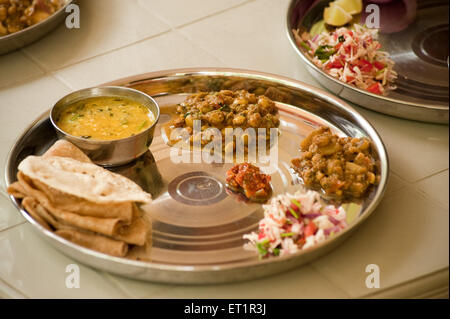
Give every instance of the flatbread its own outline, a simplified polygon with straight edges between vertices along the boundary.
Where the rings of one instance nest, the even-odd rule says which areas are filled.
[[[141,218],[135,228],[136,232],[130,232],[131,236],[128,241],[120,240],[120,237],[126,238],[126,235],[121,235],[116,238],[109,238],[96,233],[83,230],[60,222],[49,213],[34,197],[25,197],[22,202],[23,206],[30,215],[40,224],[45,228],[51,231],[55,229],[55,233],[60,235],[67,239],[83,245],[84,247],[88,247],[95,250],[115,255],[122,256],[122,251],[127,243],[140,246],[134,246],[132,250],[127,251],[132,253],[133,259],[137,259],[144,260],[144,258],[148,258],[151,247],[151,233],[147,232],[149,224],[145,223]],[[145,226],[145,231],[140,228]],[[90,240],[90,243],[85,242]]]
[[[65,228],[69,228],[72,226],[68,226],[60,222],[45,209],[35,198],[28,196],[23,199],[22,204],[25,209],[33,218],[37,216],[49,226],[52,230],[57,229]]]
[[[114,236],[114,238],[127,242],[127,243],[142,246],[150,239],[149,234],[151,237],[151,222],[147,215],[143,214],[136,205],[134,205],[135,217],[130,225],[121,227],[118,231]]]
[[[29,215],[42,226],[48,230],[52,231],[52,229],[47,221],[43,216],[41,216],[46,214],[45,209],[40,205],[38,201],[31,197],[25,197],[22,201],[22,205]]]
[[[53,205],[44,193],[32,187],[27,177],[23,174],[20,171],[18,175],[19,182],[23,187],[28,195],[34,198],[48,211],[58,220],[70,225],[102,234],[111,236],[117,233],[119,228],[121,225],[121,220],[117,218],[100,218],[88,216],[83,216],[63,210]]]
[[[92,163],[86,155],[70,142],[59,140],[42,156],[29,156],[19,164],[18,181],[11,184],[8,188],[8,192],[16,198],[22,199],[22,206],[34,220],[47,229],[64,238],[82,246],[115,256],[131,258],[137,260],[150,260],[151,240],[151,221],[149,217],[135,202],[142,202],[146,208],[151,201],[151,195],[145,192],[136,184],[127,178],[104,169]]]
[[[26,197],[26,192],[18,181],[17,181],[13,183],[7,188],[7,192],[11,195],[18,199],[22,199],[22,198]]]
[[[94,164],[81,162],[70,158],[55,156],[42,157],[36,156],[29,156],[20,163],[18,168],[23,174],[48,186],[74,196],[96,203],[104,203],[139,202],[147,203],[151,201],[151,195],[145,192],[136,184],[130,180],[120,175],[111,172]]]
[[[67,229],[60,229],[54,233],[68,240],[84,247],[88,248],[110,255],[120,257],[126,256],[129,247],[126,243],[112,239],[87,232],[79,230]]]
[[[51,217],[43,218],[52,226],[57,229],[61,228],[61,225],[66,225],[86,230],[112,237],[130,244],[141,245],[145,244],[147,235],[151,228],[151,224],[149,220],[139,209],[134,203],[128,203],[132,211],[129,222],[124,221],[119,218],[104,218],[87,216],[67,211],[53,204],[45,194],[34,187],[34,183],[26,176],[21,171],[18,174],[19,183],[28,196],[36,200],[46,211]],[[46,217],[44,212],[39,216]]]
[[[119,218],[123,223],[128,224],[131,222],[133,215],[133,203],[131,202],[99,204],[82,199],[73,195],[66,194],[43,183],[35,179],[32,183],[34,189],[41,191],[49,199],[53,206],[60,208],[69,212],[76,213],[80,215],[104,218]],[[19,171],[19,175],[24,179],[23,173]]]
[[[53,156],[56,156],[70,158],[86,163],[92,163],[89,157],[73,144],[65,140],[58,140],[44,153],[42,157],[45,158]]]

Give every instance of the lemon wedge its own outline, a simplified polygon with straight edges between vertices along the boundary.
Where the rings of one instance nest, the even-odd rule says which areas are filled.
[[[314,36],[320,34],[325,31],[326,31],[325,22],[324,20],[321,20],[317,22],[311,27],[310,34],[312,36]]]
[[[335,3],[330,3],[330,7],[325,7],[323,17],[324,15],[324,21],[329,25],[339,27],[337,26],[342,26],[346,24],[352,20],[352,15],[348,13],[343,9],[339,6],[334,4]]]
[[[334,4],[339,6],[343,9],[348,13],[352,15],[358,14],[361,13],[363,5],[362,2],[362,0],[337,0],[333,2]]]

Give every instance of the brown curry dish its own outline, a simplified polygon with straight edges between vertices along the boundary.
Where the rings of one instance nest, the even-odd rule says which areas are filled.
[[[322,189],[326,195],[341,197],[353,197],[358,198],[363,196],[371,185],[377,185],[380,180],[379,165],[372,155],[372,150],[371,141],[366,138],[338,137],[337,135],[332,134],[329,127],[321,127],[311,133],[301,142],[300,147],[302,153],[300,157],[292,160],[293,169],[297,172],[304,182],[305,186],[317,189]]]
[[[176,106],[176,117],[170,124],[170,129],[179,128],[184,128],[188,131],[191,143],[195,137],[193,128],[195,120],[201,120],[201,131],[203,132],[212,127],[221,130],[222,136],[222,142],[225,142],[225,128],[240,128],[244,130],[248,128],[277,128],[280,123],[277,107],[273,101],[267,97],[263,95],[258,96],[245,90],[232,91],[230,90],[222,90],[218,92],[202,92],[190,95],[181,103]],[[202,146],[210,142],[202,137],[201,144]],[[268,140],[270,136],[270,130],[266,130],[266,139]],[[232,147],[236,145],[223,145],[223,148]],[[173,144],[178,141],[176,139],[169,141]]]
[[[20,31],[40,22],[46,19],[60,9],[62,4],[62,0],[0,0],[0,37]]]

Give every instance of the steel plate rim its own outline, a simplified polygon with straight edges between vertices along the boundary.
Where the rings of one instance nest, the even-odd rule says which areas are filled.
[[[33,229],[43,236],[57,249],[55,242],[69,247],[79,253],[98,259],[116,264],[126,265],[145,270],[158,270],[170,272],[187,273],[224,272],[222,271],[245,269],[252,266],[261,266],[269,264],[280,263],[314,252],[335,242],[340,238],[344,238],[359,227],[374,211],[382,199],[385,192],[389,175],[389,161],[385,146],[379,134],[366,118],[347,103],[341,99],[324,90],[294,79],[283,76],[251,70],[227,68],[204,67],[206,68],[187,68],[163,70],[126,77],[99,85],[126,85],[163,77],[197,75],[248,76],[252,78],[262,79],[294,87],[301,90],[310,92],[332,104],[350,113],[357,118],[358,124],[362,125],[377,147],[380,159],[381,179],[375,196],[365,209],[364,214],[351,225],[332,237],[306,250],[302,250],[296,253],[278,257],[259,260],[255,256],[255,260],[219,265],[174,265],[132,260],[124,258],[112,256],[89,249],[73,243],[61,237],[46,229],[35,221],[25,210],[20,207],[12,195],[8,195],[10,199],[21,214],[33,227]],[[48,117],[51,110],[47,110],[23,130],[12,146],[6,159],[5,174],[6,188],[10,185],[13,179],[9,173],[14,151],[18,144],[34,126]],[[132,80],[137,78],[141,80]]]
[[[369,96],[372,98],[379,99],[381,103],[383,101],[405,106],[411,107],[416,107],[426,109],[442,111],[449,111],[449,107],[433,104],[429,104],[414,102],[409,102],[398,99],[391,98],[387,96],[382,96],[372,93],[363,90],[348,84],[337,79],[328,74],[319,68],[298,48],[289,23],[292,12],[294,5],[298,0],[292,0],[289,5],[285,20],[286,24],[286,32],[290,43],[294,50],[308,66],[318,73],[322,76],[332,81],[336,84],[342,86],[341,91],[345,88],[349,89],[362,95]]]

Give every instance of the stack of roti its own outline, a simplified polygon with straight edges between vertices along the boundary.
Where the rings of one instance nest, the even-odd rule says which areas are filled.
[[[22,206],[34,219],[47,229],[68,240],[85,247],[110,255],[135,259],[149,259],[149,252],[151,245],[151,227],[150,218],[139,205],[151,202],[151,195],[145,192],[134,182],[120,175],[111,172],[94,164],[90,160],[82,151],[72,144],[64,140],[59,140],[42,156],[28,156],[19,164],[18,181],[10,185],[8,192],[15,197],[22,199]]]

